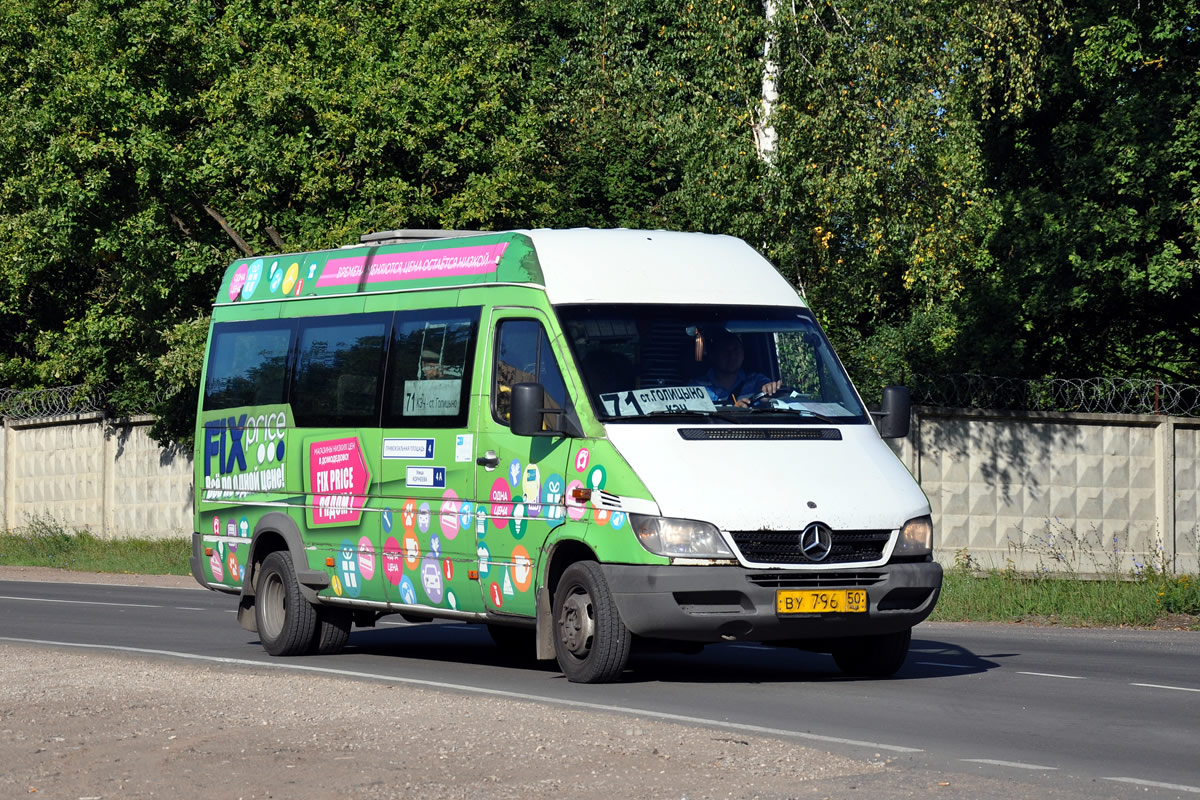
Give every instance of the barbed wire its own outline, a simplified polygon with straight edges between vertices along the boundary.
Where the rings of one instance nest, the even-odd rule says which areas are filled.
[[[959,408],[1022,411],[1149,414],[1191,417],[1200,415],[1200,385],[1123,378],[1041,379],[1022,379],[974,374],[914,375],[909,383],[913,404]],[[85,413],[108,413],[106,390],[74,385],[45,389],[23,390],[0,387],[0,416],[14,420],[61,417]],[[158,391],[150,404],[156,406],[174,392],[168,389]],[[148,408],[140,413],[152,413]]]
[[[104,412],[104,392],[78,385],[45,389],[23,390],[7,388],[0,388],[0,414],[9,419],[20,420],[58,417],[85,413]]]
[[[1200,385],[1169,383],[1153,380],[1125,378],[1037,379],[1021,379],[971,374],[933,376],[916,375],[910,383],[913,402],[917,404],[959,408],[1029,411],[1144,414],[1179,416],[1200,416]]]

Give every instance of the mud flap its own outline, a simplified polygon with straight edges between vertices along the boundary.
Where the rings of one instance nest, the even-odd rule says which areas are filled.
[[[543,586],[538,588],[536,595],[535,607],[536,627],[536,659],[541,660],[554,660],[556,656],[554,644],[554,631],[552,607],[547,589]]]

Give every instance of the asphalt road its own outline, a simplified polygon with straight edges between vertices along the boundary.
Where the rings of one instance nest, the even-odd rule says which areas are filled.
[[[1026,781],[1034,778],[1048,787],[1132,797],[1200,797],[1200,634],[1186,632],[1036,628],[1009,625],[923,624],[915,630],[910,658],[896,677],[888,680],[843,679],[828,656],[750,645],[715,645],[694,656],[653,653],[636,655],[622,683],[596,686],[569,684],[553,666],[499,652],[482,627],[450,623],[408,624],[388,617],[375,629],[355,629],[346,652],[337,656],[272,660],[236,622],[234,597],[201,590],[0,580],[0,641],[126,649],[151,656],[228,660],[450,690],[547,702],[792,739],[856,757],[885,757],[910,766]]]

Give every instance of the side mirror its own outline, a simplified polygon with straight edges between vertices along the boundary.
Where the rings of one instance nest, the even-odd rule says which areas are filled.
[[[544,389],[540,383],[515,383],[511,388],[510,425],[512,432],[522,436],[534,436],[543,434],[543,409]]]
[[[910,428],[911,404],[909,389],[904,386],[889,386],[884,388],[881,406],[880,435],[883,439],[903,438],[908,435]]]

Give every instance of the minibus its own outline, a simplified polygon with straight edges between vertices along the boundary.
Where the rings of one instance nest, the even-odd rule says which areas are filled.
[[[663,231],[572,229],[494,232],[388,231],[340,249],[238,259],[227,270],[214,303],[197,410],[192,574],[202,586],[238,596],[238,620],[274,656],[336,653],[346,646],[352,627],[372,627],[384,615],[483,624],[498,646],[556,663],[571,682],[619,680],[633,648],[642,644],[696,651],[709,642],[754,642],[828,653],[847,675],[883,677],[897,672],[907,656],[912,628],[933,610],[943,573],[932,557],[933,525],[928,499],[883,439],[907,436],[910,400],[904,387],[885,387],[879,411],[869,412],[803,297],[765,258],[739,238]]]

